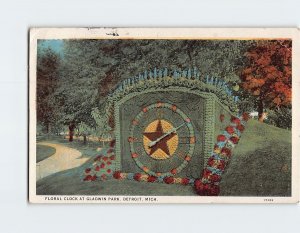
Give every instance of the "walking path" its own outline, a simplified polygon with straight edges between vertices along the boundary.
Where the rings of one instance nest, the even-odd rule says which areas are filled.
[[[41,161],[36,164],[36,180],[38,180],[45,177],[58,172],[77,167],[81,165],[86,162],[89,158],[81,158],[82,155],[80,151],[59,144],[49,143],[44,142],[42,143],[38,143],[39,145],[43,145],[52,147],[56,149],[56,153],[46,159]]]

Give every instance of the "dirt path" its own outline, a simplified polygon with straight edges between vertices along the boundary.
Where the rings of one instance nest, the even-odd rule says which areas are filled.
[[[86,162],[89,158],[81,158],[82,155],[80,151],[58,144],[48,143],[44,142],[46,143],[38,143],[39,145],[43,145],[52,147],[56,149],[56,153],[48,158],[44,160],[37,163],[36,166],[36,180],[38,180],[45,177],[58,172],[69,169],[77,167],[81,165]]]

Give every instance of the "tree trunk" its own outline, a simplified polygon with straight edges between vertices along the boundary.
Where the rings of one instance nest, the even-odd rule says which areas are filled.
[[[87,136],[85,135],[83,135],[83,144],[86,144],[87,142]]]
[[[69,126],[69,142],[72,142],[73,140],[75,126],[74,122],[73,124],[72,122]]]
[[[69,142],[72,142],[73,140],[74,130],[69,129]]]
[[[258,118],[259,122],[263,122],[264,120],[264,106],[262,100],[259,100],[258,107]]]

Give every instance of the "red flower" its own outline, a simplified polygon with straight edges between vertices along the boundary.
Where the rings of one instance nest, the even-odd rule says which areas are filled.
[[[221,178],[219,175],[215,174],[213,174],[210,178],[211,181],[214,182],[218,182],[222,179]]]
[[[84,179],[84,181],[91,181],[92,177],[91,175],[87,175]]]
[[[206,179],[210,179],[209,178],[211,174],[212,173],[209,169],[205,168],[202,173],[202,177]]]
[[[133,178],[135,179],[133,180],[140,181],[141,175],[140,173],[136,173]]]
[[[101,157],[101,155],[97,156],[94,160],[95,161],[99,161]]]
[[[207,164],[212,167],[214,165],[215,161],[216,160],[212,157],[211,156],[208,160]]]
[[[113,148],[111,148],[107,150],[107,152],[108,154],[113,152],[114,151]]]
[[[148,176],[147,181],[153,183],[151,182],[155,182],[157,178],[156,176]]]
[[[103,163],[101,163],[100,168],[105,168],[105,164]]]
[[[196,193],[201,196],[218,196],[220,191],[220,189],[218,185],[210,184],[203,184],[201,180],[200,179],[196,179],[198,180],[195,180],[194,185]]]
[[[231,137],[230,140],[235,144],[237,144],[239,140],[239,138],[237,137]]]
[[[86,168],[85,171],[85,173],[90,173],[91,169],[92,168]]]
[[[231,122],[236,124],[239,125],[240,123],[240,119],[236,117],[232,116],[231,118]]]
[[[220,118],[219,116],[221,122],[223,122],[225,117],[224,114],[220,114]]]
[[[100,166],[97,165],[95,168],[95,171],[99,171],[100,170]]]
[[[219,161],[219,164],[217,165],[217,169],[222,170],[222,172],[225,168],[225,164],[226,165],[224,160]]]
[[[223,149],[222,147],[221,154],[223,154],[227,156],[231,156],[231,150],[229,148],[225,147]]]
[[[133,159],[134,159],[138,157],[138,154],[136,153],[132,153],[131,156]]]
[[[113,156],[110,156],[110,160],[115,160],[115,155],[111,155]]]
[[[244,121],[248,121],[250,119],[250,115],[249,114],[245,112],[245,113],[242,114],[242,118]]]
[[[230,134],[233,134],[235,131],[234,127],[230,126],[227,126],[225,130]]]
[[[115,145],[115,141],[116,143],[115,139],[111,141],[110,142],[110,147],[114,147]]]
[[[172,184],[174,182],[174,178],[170,176],[164,178],[164,182],[167,184]]]
[[[101,180],[106,180],[107,178],[108,177],[104,174],[101,175]]]
[[[220,192],[220,187],[217,185],[211,184],[207,193],[209,197],[210,196],[218,196]]]
[[[175,168],[171,170],[171,172],[174,176],[177,172],[177,169]]]
[[[244,130],[244,126],[242,125],[238,125],[237,128],[240,132],[243,132]]]
[[[111,169],[109,169],[108,168],[107,173],[111,173]]]
[[[107,161],[108,159],[109,158],[105,156],[101,159],[103,159],[103,161]]]
[[[222,142],[226,140],[226,137],[223,135],[218,135],[217,137],[217,141],[220,142]]]
[[[94,181],[98,178],[96,177],[98,176],[94,175],[91,177],[91,181]]]
[[[111,162],[109,161],[105,164],[110,165],[111,165]]]
[[[182,178],[181,183],[181,184],[186,185],[188,185],[190,180],[189,178]]]
[[[116,179],[120,179],[121,177],[121,172],[120,171],[116,171],[115,173],[114,171],[113,177]]]
[[[202,181],[200,180],[202,179],[196,179],[194,182],[194,187],[198,195],[203,195],[204,193],[204,185]]]
[[[202,179],[195,179],[194,184],[194,186],[199,188],[199,187],[203,186],[203,184],[201,180]]]

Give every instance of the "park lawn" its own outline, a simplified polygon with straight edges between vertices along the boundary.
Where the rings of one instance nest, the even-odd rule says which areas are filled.
[[[36,148],[36,163],[37,163],[53,155],[54,153],[55,155],[56,149],[54,148],[49,146],[41,145],[37,145]]]
[[[232,158],[228,168],[223,175],[220,186],[221,190],[221,195],[228,196],[291,196],[291,148],[291,131],[282,129],[252,120],[247,123],[246,129],[238,145],[234,150]]]
[[[231,161],[222,177],[220,185],[221,189],[221,195],[226,196],[291,196],[291,131],[280,129],[251,119],[247,124],[246,128],[238,145],[234,150]],[[44,195],[133,195],[196,195],[192,186],[172,185],[156,183],[150,183],[131,181],[126,180],[122,181],[111,179],[106,181],[86,182],[82,181],[85,168],[90,167],[93,160],[91,155],[91,159],[80,167],[60,172],[44,178],[37,182],[37,195]]]

